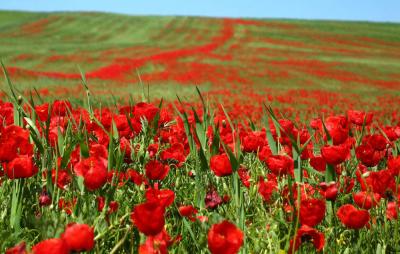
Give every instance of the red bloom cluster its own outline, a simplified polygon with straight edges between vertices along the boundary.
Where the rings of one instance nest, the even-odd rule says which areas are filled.
[[[78,224],[74,223],[68,225],[63,233],[60,238],[54,238],[45,240],[38,243],[32,247],[32,254],[67,254],[72,253],[89,251],[93,249],[95,243],[94,240],[94,233],[93,228],[85,224]],[[23,243],[5,251],[8,254],[16,254],[14,253],[22,254],[27,253],[25,244]]]
[[[244,242],[245,228],[259,226],[251,216],[246,217],[241,229],[227,220],[215,224],[209,223],[233,216],[228,211],[236,208],[246,214],[249,203],[258,202],[267,210],[279,209],[281,218],[278,223],[292,223],[299,226],[290,237],[289,252],[296,251],[304,244],[311,243],[317,251],[322,251],[325,244],[325,237],[321,230],[326,224],[325,215],[331,211],[329,206],[334,204],[337,217],[344,228],[368,230],[370,223],[374,223],[374,210],[382,207],[385,199],[387,220],[398,219],[399,196],[396,178],[400,176],[400,159],[396,151],[400,135],[396,125],[376,128],[369,113],[349,111],[347,116],[335,115],[322,119],[313,119],[310,130],[300,122],[274,118],[261,129],[242,123],[231,127],[225,112],[216,111],[214,118],[199,110],[188,113],[183,105],[178,109],[183,117],[177,117],[148,103],[140,103],[113,111],[107,108],[86,110],[81,108],[74,109],[68,101],[56,101],[52,104],[35,105],[35,111],[28,113],[36,115],[36,122],[28,121],[26,130],[10,122],[0,128],[0,144],[1,178],[9,183],[18,178],[35,178],[25,180],[38,185],[35,201],[43,211],[64,211],[71,218],[79,218],[82,209],[88,209],[95,203],[93,212],[104,215],[106,224],[123,223],[126,217],[119,221],[122,211],[130,211],[131,226],[146,237],[137,247],[140,253],[167,253],[170,246],[184,236],[178,235],[173,239],[166,230],[176,230],[177,225],[171,223],[181,219],[184,231],[201,225],[201,229],[209,228],[207,239],[208,247],[211,253],[238,253]],[[32,253],[44,253],[51,248],[56,253],[91,251],[94,245],[94,229],[85,224],[70,224],[59,238],[47,239],[33,246]],[[55,158],[48,163],[41,157],[43,149],[48,149]],[[18,250],[26,251],[25,245],[18,245],[8,251]],[[136,193],[130,196],[131,203],[124,202],[126,193]],[[4,110],[6,124],[9,112]],[[181,189],[183,183],[187,189]]]

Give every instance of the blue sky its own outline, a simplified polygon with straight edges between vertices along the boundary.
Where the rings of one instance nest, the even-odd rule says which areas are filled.
[[[156,0],[42,0],[0,0],[0,9],[9,10],[50,11],[100,11],[120,13],[136,15],[190,15],[228,17],[282,18],[315,19],[356,20],[400,22],[400,0]]]

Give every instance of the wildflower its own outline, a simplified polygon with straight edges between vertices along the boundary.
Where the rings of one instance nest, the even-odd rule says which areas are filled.
[[[222,222],[212,226],[208,233],[208,245],[209,249],[212,254],[231,254],[238,253],[240,248],[243,243],[243,232],[232,223],[226,220]]]
[[[69,254],[69,250],[67,245],[64,240],[55,238],[51,238],[53,239],[48,239],[41,242],[32,247],[32,250],[33,254]]]
[[[302,200],[300,204],[300,223],[303,225],[307,225],[311,227],[313,227],[320,223],[324,218],[325,216],[326,207],[326,203],[324,200],[316,199],[309,198],[309,199]]]
[[[337,215],[341,222],[347,227],[353,229],[358,229],[362,228],[367,225],[368,222],[370,218],[369,212],[367,210],[363,210],[363,209],[359,210],[352,205],[351,204],[347,204],[340,207],[337,212]]]
[[[216,155],[212,156],[210,162],[210,166],[211,170],[215,173],[215,175],[220,177],[232,175],[232,169],[230,161],[227,154],[222,154],[220,155]]]
[[[81,224],[73,223],[74,224],[69,224],[64,232],[61,236],[61,239],[64,240],[70,251],[80,252],[81,251],[89,251],[93,249],[94,245],[94,233],[93,228],[85,224]]]
[[[163,180],[167,175],[170,169],[168,165],[165,165],[160,162],[161,161],[154,160],[150,160],[145,166],[145,172],[148,179],[153,180]]]
[[[164,227],[165,222],[164,215],[165,211],[165,207],[157,202],[147,202],[135,206],[131,215],[131,219],[140,232],[141,232],[148,236],[152,235],[156,235],[161,232]]]
[[[310,242],[312,243],[317,251],[321,251],[323,248],[325,243],[325,239],[324,234],[311,227],[306,225],[302,225],[298,230],[296,234],[295,239],[290,240],[290,245],[288,253],[291,254],[298,250],[299,248],[303,243]]]

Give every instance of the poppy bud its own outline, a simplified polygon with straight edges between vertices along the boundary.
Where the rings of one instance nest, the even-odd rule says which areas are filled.
[[[338,194],[338,190],[336,182],[332,182],[328,184],[324,182],[320,184],[321,190],[322,188],[322,192],[321,194],[328,200],[332,201],[336,200]]]
[[[206,193],[205,202],[206,208],[214,209],[216,208],[224,202],[218,193],[215,189],[216,188],[212,188]]]
[[[23,99],[21,95],[20,94],[17,98],[17,101],[19,105],[21,105],[23,101]]]
[[[42,206],[49,206],[52,202],[52,200],[49,194],[45,191],[43,191],[39,197],[39,205]]]
[[[222,120],[222,127],[225,128],[226,128],[226,121],[224,120]]]
[[[179,214],[184,217],[187,217],[189,220],[194,221],[196,220],[195,215],[199,212],[191,205],[187,205],[189,206],[180,206],[178,210],[179,210]]]

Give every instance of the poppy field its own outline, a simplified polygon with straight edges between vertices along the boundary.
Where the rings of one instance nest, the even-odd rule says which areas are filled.
[[[135,17],[95,13],[61,13],[51,14],[12,12],[0,12],[0,50],[4,80],[1,84],[0,118],[0,252],[9,254],[120,253],[208,253],[217,254],[246,253],[400,253],[400,221],[398,215],[400,207],[400,53],[400,24],[321,21],[226,19],[171,17]]]

